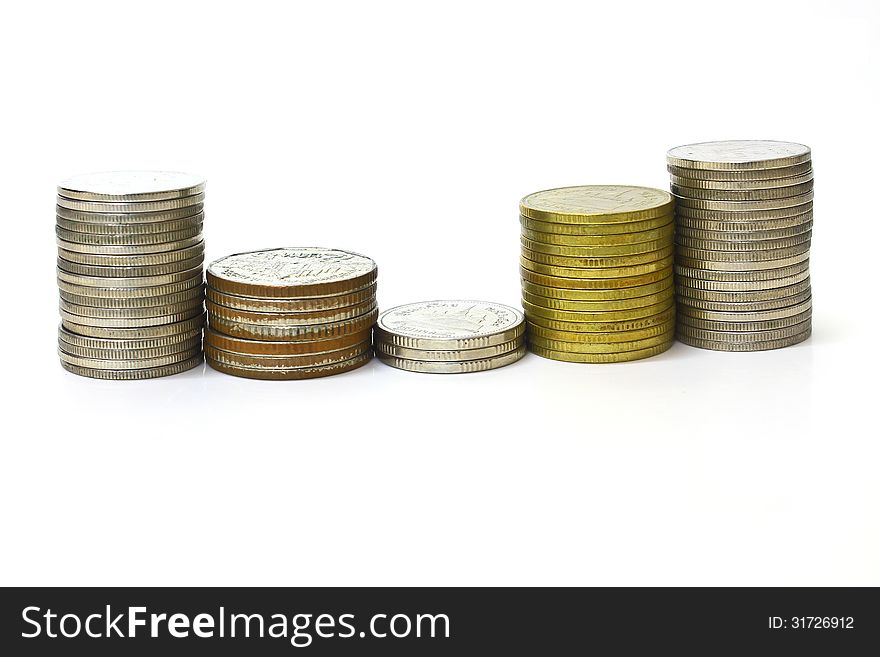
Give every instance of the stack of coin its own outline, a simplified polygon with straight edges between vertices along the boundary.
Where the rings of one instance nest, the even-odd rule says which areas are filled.
[[[410,371],[430,373],[467,373],[499,368],[517,361],[525,354],[524,335],[524,317],[519,311],[507,306],[489,302],[465,300],[442,300],[413,303],[397,307],[383,313],[379,318],[375,331],[375,349],[380,360],[393,367]]]
[[[133,171],[81,175],[62,182],[57,189],[56,228],[58,250],[57,273],[60,296],[59,354],[63,368],[78,375],[104,379],[146,379],[178,373],[196,367],[202,360],[202,328],[204,321],[204,297],[203,274],[204,242],[202,238],[204,179],[185,173]]]
[[[531,351],[543,357],[570,362],[597,363],[630,361],[655,355],[667,350],[674,340],[673,249],[673,199],[666,191],[632,186],[581,186],[547,190],[526,196],[520,203],[522,296],[527,322],[527,340]]]
[[[345,372],[364,365],[372,358],[371,329],[378,314],[376,300],[377,264],[367,256],[335,249],[306,247],[270,249],[227,256],[211,263],[207,270],[207,308],[210,327],[206,332],[205,351],[207,361],[212,368],[225,373],[248,378],[281,380],[315,378]]]
[[[809,272],[809,257],[812,223],[813,178],[810,148],[801,144],[771,141],[720,141],[675,147],[666,154],[672,190],[676,198],[676,244],[677,336],[683,343],[702,348],[727,351],[755,351],[780,348],[801,342],[810,336],[812,303]]]

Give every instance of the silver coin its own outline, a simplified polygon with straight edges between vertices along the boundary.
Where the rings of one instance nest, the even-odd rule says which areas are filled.
[[[63,292],[75,295],[91,297],[98,299],[129,299],[155,297],[182,292],[197,288],[203,291],[203,278],[200,267],[195,273],[188,278],[172,283],[141,286],[141,287],[83,285],[59,279],[57,280],[59,289]]]
[[[509,365],[521,359],[526,353],[526,347],[523,345],[511,352],[499,356],[483,359],[464,361],[426,361],[405,359],[390,355],[381,351],[377,350],[377,357],[385,364],[402,370],[425,373],[470,373],[495,369]]]
[[[773,350],[794,345],[804,341],[810,337],[811,333],[811,328],[803,332],[787,338],[762,342],[736,343],[703,340],[682,334],[677,334],[677,339],[687,345],[711,350],[735,352],[747,352]]]
[[[812,220],[786,228],[748,231],[742,230],[733,231],[696,229],[683,226],[679,226],[676,231],[676,235],[680,238],[685,238],[695,240],[704,240],[710,242],[732,241],[751,242],[757,242],[765,240],[774,240],[794,237],[811,231],[813,224]]]
[[[766,342],[788,338],[802,333],[811,328],[811,319],[790,326],[776,329],[757,331],[720,331],[700,329],[680,324],[677,329],[677,335],[700,340],[714,342],[724,342],[734,344],[740,344],[760,342]]]
[[[809,201],[798,205],[775,209],[762,209],[745,211],[689,208],[682,206],[677,207],[675,215],[676,225],[685,225],[698,228],[712,228],[700,224],[728,224],[734,227],[729,230],[735,230],[735,224],[753,224],[754,228],[743,228],[743,230],[753,230],[777,228],[796,224],[808,219],[813,220],[813,202]]]
[[[812,300],[809,296],[806,301],[797,304],[774,310],[747,312],[721,312],[701,310],[682,305],[677,306],[677,317],[685,316],[710,321],[742,323],[774,320],[797,315],[812,309]]]
[[[735,212],[746,212],[751,213],[756,211],[785,209],[801,206],[813,200],[813,191],[809,191],[801,194],[787,197],[756,200],[708,200],[688,198],[676,195],[676,208],[687,214],[686,210],[709,210]]]
[[[804,261],[781,267],[763,270],[741,271],[720,271],[676,265],[675,269],[676,281],[691,286],[712,281],[743,283],[754,283],[776,279],[786,279],[790,277],[808,273],[809,265],[808,259]],[[729,289],[723,287],[717,288],[709,287],[705,289]]]
[[[172,210],[163,210],[151,212],[129,213],[122,213],[109,211],[95,212],[87,212],[74,210],[56,205],[56,217],[73,222],[82,223],[89,225],[116,224],[134,225],[158,223],[181,220],[198,215],[204,215],[204,203],[199,203]]]
[[[142,338],[124,339],[104,338],[79,335],[68,330],[63,325],[59,325],[58,336],[61,341],[77,349],[100,351],[157,349],[167,347],[173,351],[179,351],[184,348],[175,346],[201,338],[202,330],[200,326],[184,332],[163,336]]]
[[[683,325],[706,330],[740,332],[781,329],[810,320],[812,315],[812,308],[795,315],[776,319],[757,321],[729,321],[707,320],[680,314],[677,318],[678,327]]]
[[[813,233],[809,232],[795,237],[776,240],[746,241],[725,240],[721,241],[711,241],[680,236],[676,238],[676,250],[681,256],[697,259],[703,259],[727,261],[741,261],[777,259],[799,254],[809,250]]]
[[[718,181],[709,181],[672,175],[669,179],[673,185],[693,189],[728,191],[749,191],[789,187],[813,182],[813,173],[811,169],[803,174],[796,176],[755,180]]]
[[[153,326],[135,327],[117,327],[91,326],[62,318],[62,325],[65,330],[77,335],[91,338],[133,340],[141,340],[170,337],[201,329],[205,322],[205,314],[198,316],[188,320]]]
[[[63,250],[89,254],[120,255],[137,255],[173,251],[199,245],[204,241],[200,233],[193,237],[172,242],[149,244],[127,245],[87,244],[74,243],[56,237],[56,244]]]
[[[81,327],[115,328],[126,329],[152,327],[181,322],[203,316],[204,312],[203,307],[199,305],[189,310],[173,314],[166,314],[157,316],[137,318],[110,318],[102,317],[98,318],[74,314],[64,310],[60,310],[60,314],[65,326],[74,328],[68,328],[74,332],[82,332]]]
[[[318,247],[295,247],[263,250],[227,256],[213,262],[208,267],[207,272],[211,286],[219,291],[234,294],[243,294],[240,290],[246,287],[249,296],[277,298],[296,296],[297,289],[302,289],[306,296],[312,296],[311,292],[325,286],[329,288],[351,285],[356,288],[372,282],[377,270],[376,263],[369,257],[343,250]]]
[[[157,171],[114,171],[77,175],[58,184],[58,194],[66,198],[90,201],[141,201],[162,200],[193,196],[204,191],[206,182],[201,176],[179,172]]]
[[[748,169],[767,169],[799,165],[810,160],[811,156],[810,148],[802,144],[767,140],[730,140],[698,143],[681,146],[670,149],[667,154],[667,163],[674,166],[691,169],[731,170]]]
[[[148,233],[133,235],[119,235],[95,234],[72,231],[56,226],[56,236],[64,241],[78,244],[95,245],[109,245],[128,246],[172,243],[199,236],[202,231],[202,224],[196,224],[178,231],[155,233]]]
[[[433,350],[415,349],[382,342],[376,342],[374,348],[385,355],[412,360],[431,362],[468,361],[490,358],[510,353],[524,345],[524,335],[516,339],[502,344],[486,347],[471,349],[449,350]]]
[[[205,245],[203,240],[193,246],[177,250],[146,254],[124,255],[88,254],[58,249],[58,255],[65,260],[80,264],[98,266],[137,267],[159,265],[186,260],[202,256],[204,252]]]
[[[151,288],[184,282],[189,286],[194,278],[198,278],[201,283],[202,267],[200,266],[189,270],[163,275],[144,277],[135,277],[131,278],[115,277],[84,276],[70,273],[60,269],[56,269],[57,278],[62,282],[86,287],[105,288]],[[155,296],[151,290],[146,296]],[[95,296],[100,296],[96,292]]]
[[[204,298],[204,289],[200,286],[177,292],[155,296],[133,297],[99,297],[74,294],[60,289],[60,298],[67,302],[83,306],[88,306],[104,308],[136,308],[165,306],[192,300]]]
[[[184,352],[194,353],[201,349],[202,343],[201,333],[199,333],[183,341],[155,347],[133,348],[96,348],[77,345],[59,337],[59,349],[65,353],[80,358],[87,358],[108,361],[133,361],[163,357]]]
[[[204,219],[204,211],[188,217],[171,221],[162,221],[147,223],[90,223],[69,220],[62,217],[56,216],[56,227],[77,233],[123,237],[148,234],[167,233],[185,230],[201,225]]]
[[[413,303],[396,307],[382,313],[375,327],[376,341],[416,349],[455,350],[488,347],[514,340],[523,334],[525,329],[525,318],[521,312],[509,306],[490,302],[469,300],[438,300]]]
[[[131,278],[136,277],[147,277],[171,274],[182,271],[187,271],[202,265],[205,257],[201,255],[191,259],[163,264],[133,267],[121,267],[86,265],[71,262],[59,257],[57,261],[57,268],[69,273],[87,276]]]
[[[732,301],[718,301],[693,298],[684,293],[678,294],[676,298],[679,308],[735,313],[746,312],[760,312],[780,309],[807,301],[811,296],[811,291],[808,286],[806,289],[786,297],[757,300]]]
[[[163,377],[180,373],[195,368],[203,362],[203,355],[199,354],[190,359],[169,365],[152,368],[129,370],[112,370],[81,367],[61,360],[62,367],[73,374],[86,377],[109,380],[140,380]]]
[[[60,299],[59,306],[62,311],[73,315],[95,319],[147,319],[162,316],[182,316],[186,314],[192,316],[205,312],[201,297],[191,299],[176,303],[157,306],[110,308],[95,306],[83,306]]]
[[[723,201],[751,203],[770,200],[781,201],[786,198],[799,197],[807,193],[811,193],[813,189],[813,183],[811,179],[810,182],[764,189],[736,189],[730,190],[694,188],[675,184],[670,186],[677,199],[694,200],[705,200],[711,202],[719,202]]]
[[[800,164],[787,167],[781,167],[770,169],[722,170],[696,169],[667,165],[667,169],[672,176],[687,179],[710,181],[756,181],[769,179],[786,178],[802,175],[812,170],[812,161],[807,161]]]
[[[797,282],[776,287],[747,290],[727,291],[705,290],[684,285],[682,280],[678,281],[676,287],[677,294],[695,300],[730,303],[743,302],[756,302],[787,298],[810,289],[810,281],[808,270]]]
[[[204,192],[187,197],[156,201],[124,202],[86,201],[71,199],[61,196],[56,197],[56,203],[61,207],[82,212],[90,212],[120,214],[130,213],[134,214],[159,212],[175,210],[203,203],[205,198]]]
[[[755,271],[778,269],[802,263],[809,259],[809,250],[802,253],[781,259],[765,260],[754,259],[746,261],[734,261],[715,259],[710,260],[705,258],[691,258],[684,256],[677,256],[675,262],[677,266],[710,272],[747,274],[745,280],[749,280]]]

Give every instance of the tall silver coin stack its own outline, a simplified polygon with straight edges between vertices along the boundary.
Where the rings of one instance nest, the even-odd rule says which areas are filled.
[[[127,171],[80,175],[58,184],[56,230],[58,250],[57,275],[60,297],[59,357],[64,368],[73,373],[94,378],[120,380],[146,379],[180,373],[202,363],[202,328],[204,323],[203,240],[202,234],[205,180],[196,175],[173,172]]]
[[[806,340],[811,332],[812,301],[809,268],[809,256],[813,219],[813,174],[810,149],[802,144],[772,141],[718,141],[676,147],[667,152],[667,167],[671,177],[671,190],[676,198],[676,260],[677,338],[684,343],[701,348],[726,351],[757,351],[786,347]]]
[[[374,347],[378,357],[382,362],[395,368],[424,373],[470,373],[503,367],[519,360],[525,353],[525,319],[522,313],[511,307],[490,302],[463,300],[439,300],[402,305],[384,312],[379,318],[374,331]]]

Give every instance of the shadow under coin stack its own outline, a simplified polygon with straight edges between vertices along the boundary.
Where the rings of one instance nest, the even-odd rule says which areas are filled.
[[[205,351],[208,364],[218,371],[247,378],[283,380],[316,378],[346,372],[366,364],[372,358],[371,329],[378,315],[376,300],[377,266],[373,260],[363,255],[335,249],[307,247],[270,249],[227,256],[210,264],[207,271],[207,305],[210,328],[206,332]]]
[[[809,256],[813,215],[813,178],[810,148],[801,144],[770,141],[725,141],[694,144],[671,149],[666,156],[676,203],[676,271],[678,339],[692,346],[721,351],[758,351],[785,347],[805,340],[811,333],[812,300],[809,273]]]
[[[528,195],[520,202],[522,295],[527,323],[527,339],[530,350],[541,356],[562,361],[596,363],[631,361],[652,356],[669,349],[674,339],[675,312],[672,270],[673,240],[673,198],[663,190],[629,186],[581,186],[548,190]]]
[[[399,369],[427,373],[469,373],[499,368],[517,361],[525,355],[524,334],[524,317],[519,311],[507,306],[488,302],[464,300],[442,300],[408,304],[388,310],[380,316],[375,329],[375,349],[380,360],[386,364]]]
[[[202,362],[202,329],[204,321],[204,293],[203,276],[204,242],[202,238],[204,179],[188,174],[168,172],[110,172],[74,177],[58,185],[56,228],[58,249],[57,274],[60,296],[59,356],[63,367],[74,374],[102,379],[145,379],[175,374],[192,368]]]

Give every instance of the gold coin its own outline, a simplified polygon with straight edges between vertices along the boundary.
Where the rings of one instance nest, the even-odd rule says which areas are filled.
[[[529,338],[530,349],[536,347],[548,350],[584,354],[599,354],[622,353],[653,347],[670,342],[674,336],[674,332],[670,327],[670,330],[662,334],[640,340],[623,342],[603,343],[589,343],[565,342],[557,340],[547,339],[535,336]]]
[[[542,221],[572,224],[601,224],[640,221],[670,214],[674,203],[672,196],[663,190],[643,187],[610,185],[588,185],[553,189],[537,192],[524,197],[520,203],[520,213],[524,216]]]
[[[672,256],[674,248],[670,242],[663,249],[632,255],[618,256],[573,257],[552,255],[531,250],[523,246],[521,250],[522,256],[533,262],[557,267],[590,268],[626,267],[654,262],[658,260]]]
[[[626,352],[612,353],[580,353],[546,349],[537,345],[530,346],[530,350],[537,355],[545,358],[567,362],[584,363],[612,363],[632,361],[655,356],[669,349],[675,340],[668,340],[656,346]]]
[[[245,378],[269,380],[296,380],[318,378],[347,372],[363,366],[372,359],[372,349],[367,351],[349,360],[321,366],[271,370],[260,367],[241,367],[209,358],[205,360],[210,367],[220,372]]]
[[[613,311],[630,309],[643,307],[667,301],[673,297],[674,291],[671,286],[666,289],[657,293],[635,298],[588,301],[570,300],[563,300],[531,294],[523,290],[522,299],[531,304],[548,309],[574,311],[590,312]]]
[[[621,290],[655,283],[668,278],[672,275],[671,270],[663,269],[635,276],[624,276],[616,278],[580,278],[539,274],[521,266],[520,271],[522,280],[532,284],[555,288],[578,290]]]
[[[549,244],[533,240],[525,236],[521,236],[521,245],[527,250],[554,256],[596,258],[629,256],[659,251],[672,246],[672,231],[667,238],[638,243],[621,245],[590,245],[586,246]]]
[[[522,304],[524,308],[527,319],[534,322],[539,318],[550,320],[579,323],[584,322],[601,322],[624,321],[650,316],[665,311],[673,305],[673,300],[670,294],[667,299],[645,306],[620,310],[597,310],[593,312],[560,310],[545,308],[523,300]]]
[[[657,282],[639,286],[609,290],[585,290],[560,288],[534,284],[525,280],[521,281],[523,291],[532,295],[553,299],[573,301],[606,301],[632,299],[652,295],[671,288],[673,284],[673,277],[669,276]]]
[[[670,224],[673,220],[673,212],[671,210],[666,214],[646,220],[620,223],[598,224],[567,224],[541,221],[520,215],[520,222],[523,229],[539,232],[543,234],[576,236],[585,237],[618,236],[622,237],[630,235],[638,236],[647,231],[662,229]]]
[[[585,268],[577,268],[549,265],[536,262],[522,256],[520,262],[522,267],[535,273],[547,276],[557,276],[565,278],[599,279],[630,278],[650,273],[667,271],[672,265],[673,258],[670,256],[653,262],[625,267]]]
[[[675,316],[675,305],[670,305],[668,309],[654,315],[627,320],[612,321],[576,322],[556,320],[538,316],[527,317],[527,326],[536,326],[557,331],[607,333],[617,331],[632,331],[646,328],[667,322]]]
[[[547,245],[570,246],[599,246],[603,247],[614,246],[634,245],[652,242],[659,240],[671,240],[675,227],[674,221],[670,222],[661,227],[627,234],[585,235],[558,234],[547,232],[542,232],[523,227],[521,231],[522,236],[530,240]]]
[[[527,340],[539,338],[567,343],[602,344],[622,342],[633,342],[657,336],[669,335],[675,330],[676,324],[674,317],[661,323],[637,329],[629,330],[602,332],[579,332],[549,329],[529,323]]]

